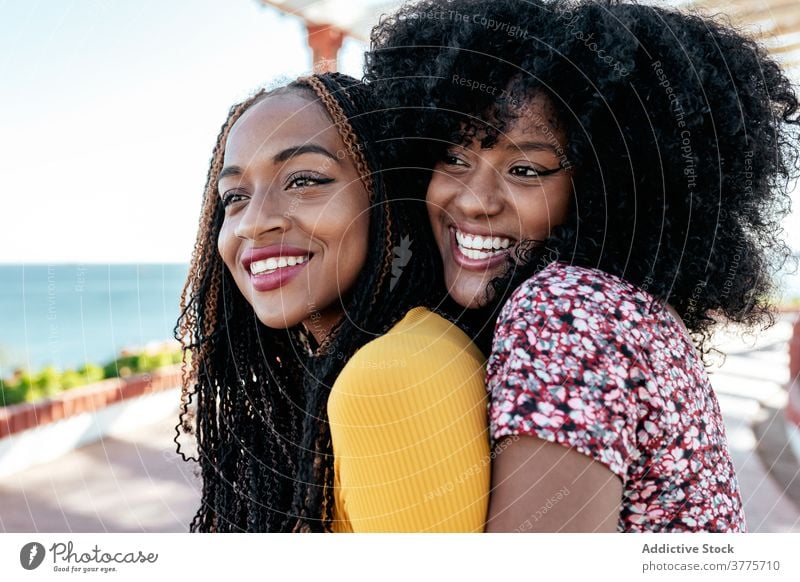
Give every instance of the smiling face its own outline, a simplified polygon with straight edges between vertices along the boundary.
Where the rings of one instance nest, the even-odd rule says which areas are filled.
[[[225,214],[218,241],[218,250],[238,287],[264,325],[278,330],[302,323],[319,342],[342,315],[338,299],[352,287],[365,261],[368,241],[369,196],[337,130],[324,108],[304,93],[293,92],[268,96],[250,107],[232,127],[226,143],[218,190]]]
[[[514,245],[527,240],[544,240],[554,226],[560,224],[566,216],[572,191],[571,173],[562,167],[566,134],[553,122],[554,114],[550,101],[538,95],[524,104],[524,114],[515,120],[490,148],[481,149],[479,135],[466,147],[456,146],[449,148],[443,160],[436,164],[427,192],[427,206],[436,241],[443,260],[445,280],[451,297],[463,307],[476,308],[486,303],[486,289],[491,280],[503,274],[508,267],[508,256]]]

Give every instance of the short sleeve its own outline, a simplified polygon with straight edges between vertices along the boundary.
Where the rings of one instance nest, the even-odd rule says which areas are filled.
[[[494,441],[510,435],[528,435],[570,447],[605,465],[625,483],[630,465],[639,456],[635,441],[638,420],[637,387],[647,380],[644,368],[635,356],[637,347],[623,313],[634,304],[625,301],[623,288],[615,287],[592,270],[567,271],[560,269],[539,274],[522,285],[506,303],[498,320],[492,354],[487,369],[487,386],[491,394],[490,413],[490,431]]]

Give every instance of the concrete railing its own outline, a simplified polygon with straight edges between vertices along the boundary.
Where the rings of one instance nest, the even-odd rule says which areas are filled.
[[[179,364],[123,379],[115,378],[67,390],[52,397],[29,403],[21,403],[0,408],[0,476],[8,475],[32,466],[52,460],[73,449],[108,436],[120,435],[127,431],[156,422],[172,414],[177,418],[181,380],[181,365]]]

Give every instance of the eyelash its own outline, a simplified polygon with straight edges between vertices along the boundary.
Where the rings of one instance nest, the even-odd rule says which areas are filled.
[[[233,201],[231,199],[237,196],[241,196],[240,192],[236,190],[227,191],[222,195],[221,202],[223,208],[227,208]]]
[[[554,173],[560,170],[560,167],[540,170],[530,166],[519,166],[519,165],[511,168],[510,172],[516,177],[529,178],[546,176]],[[444,157],[443,162],[447,165],[462,167],[467,167],[468,165],[454,154],[447,153]],[[513,172],[518,169],[534,172],[532,175],[520,175]]]
[[[311,186],[328,184],[334,180],[330,178],[324,178],[318,175],[307,173],[298,173],[289,177],[287,181],[287,188],[291,188],[294,183],[300,180],[304,180],[314,182]],[[309,187],[309,185],[305,186],[295,186],[294,189],[301,189]]]
[[[527,178],[534,177],[538,177],[542,175],[542,173],[534,168],[529,166],[513,166],[510,171],[511,174],[517,177]],[[517,174],[513,172],[518,169],[527,171],[531,171],[534,173],[531,175]]]
[[[443,162],[447,165],[459,166],[464,167],[468,165],[454,154],[447,153],[444,157]],[[455,163],[459,161],[461,163]]]
[[[303,189],[317,185],[321,185],[328,184],[334,180],[330,178],[323,178],[316,175],[305,173],[291,175],[287,181],[287,189]],[[221,198],[221,203],[223,208],[225,208],[237,200],[233,200],[238,196],[242,196],[241,191],[235,190],[231,190],[224,193]],[[301,180],[309,181],[315,183],[305,186],[291,186]]]

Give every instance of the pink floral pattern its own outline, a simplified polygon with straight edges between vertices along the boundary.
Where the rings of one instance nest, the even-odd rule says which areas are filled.
[[[498,320],[492,353],[487,370],[487,387],[491,393],[490,426],[493,441],[516,434],[532,436],[571,447],[605,465],[623,481],[623,496],[618,531],[651,532],[703,531],[736,532],[746,531],[741,495],[728,448],[722,416],[704,366],[680,322],[644,290],[603,271],[554,262],[521,285],[506,304]]]

